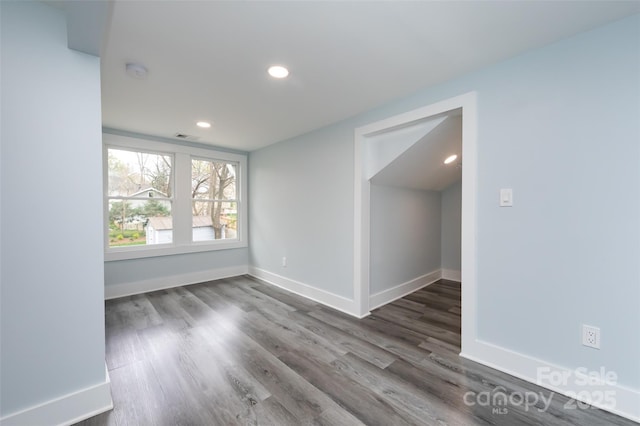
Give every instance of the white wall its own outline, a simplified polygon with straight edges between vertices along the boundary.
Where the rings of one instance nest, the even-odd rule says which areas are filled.
[[[4,424],[55,424],[65,419],[50,416],[35,422],[36,417],[10,416],[21,410],[28,410],[37,405],[64,403],[69,395],[81,396],[86,389],[105,384],[104,314],[101,145],[100,76],[99,58],[69,50],[66,43],[66,24],[62,12],[39,2],[3,2],[1,6],[1,71],[2,75],[1,140],[1,233],[2,237],[0,370],[2,375],[0,415]],[[101,408],[72,403],[70,410],[58,414],[75,416]],[[110,404],[107,385],[106,399],[103,403]]]
[[[387,186],[371,185],[371,227],[370,260],[371,268],[370,293],[375,294],[413,280],[423,275],[439,270],[441,263],[441,212],[440,193],[435,191],[426,191]]]
[[[461,272],[461,237],[462,189],[461,180],[446,188],[440,193],[441,197],[441,265],[442,269],[457,272]]]
[[[424,91],[330,127],[262,149],[250,155],[250,189],[251,263],[321,290],[353,298],[353,200],[354,128],[471,91],[477,91],[478,107],[477,257],[478,335],[484,341],[561,366],[597,370],[601,365],[619,374],[618,384],[640,389],[640,311],[637,304],[640,299],[640,119],[640,17],[635,16],[534,51]],[[601,327],[603,347],[598,351],[580,345],[580,326],[583,322]],[[498,193],[500,187],[514,188],[514,208],[498,208]],[[292,261],[289,268],[280,267],[280,257],[286,253]]]

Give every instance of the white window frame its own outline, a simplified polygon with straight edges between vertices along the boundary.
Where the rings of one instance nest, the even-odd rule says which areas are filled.
[[[247,204],[247,155],[222,151],[214,149],[199,148],[126,136],[103,133],[103,172],[104,216],[103,220],[105,256],[105,261],[113,261],[171,255],[247,247],[248,235]],[[109,247],[108,228],[109,213],[108,208],[108,157],[107,150],[111,149],[138,150],[153,153],[162,153],[174,156],[172,166],[174,175],[173,202],[171,208],[173,220],[173,242],[168,244],[147,245],[120,247]],[[202,241],[192,241],[191,158],[212,161],[225,161],[237,164],[236,187],[236,198],[238,214],[237,239]]]

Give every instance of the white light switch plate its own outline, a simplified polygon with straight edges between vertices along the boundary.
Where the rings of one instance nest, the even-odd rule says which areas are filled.
[[[513,206],[513,192],[511,188],[502,188],[504,189],[500,189],[500,201],[499,205],[502,207],[509,207]]]

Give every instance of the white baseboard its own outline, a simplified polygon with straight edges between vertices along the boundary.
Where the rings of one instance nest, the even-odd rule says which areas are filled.
[[[235,266],[194,272],[183,274],[169,276],[165,276],[151,279],[125,283],[105,285],[105,299],[111,299],[175,287],[243,275],[248,273],[248,265]]]
[[[256,267],[249,267],[249,274],[270,284],[330,307],[356,317],[361,318],[356,313],[357,311],[355,301],[311,286],[270,272]]]
[[[109,375],[106,373],[104,382],[82,390],[74,392],[1,418],[0,426],[20,426],[29,425],[33,426],[46,425],[68,426],[112,409],[113,405],[111,396]]]
[[[442,274],[441,278],[444,279],[454,281],[461,282],[461,271],[459,270],[442,269]]]
[[[482,341],[475,341],[472,350],[459,355],[463,357],[548,389],[554,392],[624,417],[636,422],[640,422],[640,391],[613,383],[608,383],[603,380],[588,380],[584,372],[592,373],[584,369],[583,371],[573,370],[540,360],[524,354]],[[575,402],[572,409],[581,409]],[[609,404],[607,398],[614,403]]]
[[[381,292],[370,295],[369,300],[369,309],[372,310],[405,296],[438,280],[442,277],[442,273],[440,269],[429,273]]]

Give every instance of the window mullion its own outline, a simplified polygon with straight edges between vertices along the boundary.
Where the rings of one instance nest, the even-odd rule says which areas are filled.
[[[191,202],[191,160],[190,155],[183,153],[175,153],[175,182],[173,226],[173,240],[176,245],[190,244],[192,240],[192,225]]]

